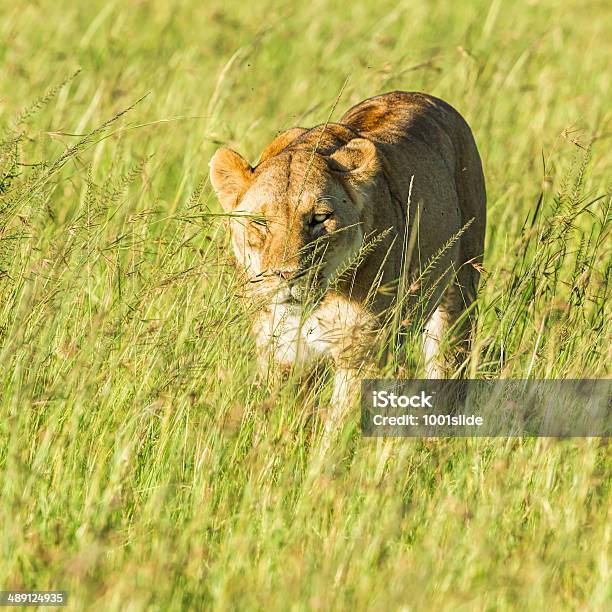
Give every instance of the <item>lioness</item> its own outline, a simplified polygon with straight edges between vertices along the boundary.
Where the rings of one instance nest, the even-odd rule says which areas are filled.
[[[237,153],[225,147],[218,150],[210,161],[210,180],[221,204],[229,215],[234,255],[248,278],[251,296],[264,296],[264,303],[252,322],[262,368],[272,361],[282,366],[305,366],[330,356],[337,366],[333,402],[350,400],[348,387],[371,368],[381,330],[400,312],[422,317],[426,376],[437,379],[453,373],[457,363],[439,349],[443,335],[452,327],[455,346],[470,344],[469,309],[476,297],[485,233],[486,199],[481,160],[469,126],[452,106],[428,94],[397,91],[370,98],[351,108],[340,121],[308,129],[296,127],[279,134],[264,151],[254,168]]]

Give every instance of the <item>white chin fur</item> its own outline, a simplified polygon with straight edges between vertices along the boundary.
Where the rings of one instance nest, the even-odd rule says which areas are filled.
[[[300,305],[282,304],[277,303],[272,308],[272,316],[266,317],[260,328],[258,340],[259,346],[265,345],[272,354],[273,360],[280,364],[298,366],[306,366],[316,361],[329,352],[329,343],[324,340],[322,331],[316,317],[311,316],[303,320],[303,313]]]
[[[305,291],[304,287],[298,285],[294,285],[290,290],[290,293],[293,298],[298,301],[302,301],[304,299],[305,295]]]

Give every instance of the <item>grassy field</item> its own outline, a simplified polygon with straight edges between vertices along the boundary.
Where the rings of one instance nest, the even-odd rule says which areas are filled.
[[[603,0],[423,2],[272,2],[118,1],[9,3],[0,4],[0,588],[66,589],[72,610],[217,609],[602,610],[610,607],[610,450],[602,440],[501,439],[369,440],[360,438],[357,413],[345,423],[327,454],[319,453],[322,419],[310,416],[313,400],[295,401],[296,388],[271,375],[266,384],[254,385],[254,352],[223,225],[207,177],[207,162],[220,143],[235,147],[253,161],[279,129],[337,119],[355,101],[392,89],[424,90],[450,101],[472,125],[487,175],[489,223],[477,336],[469,367],[471,377],[543,378],[610,377],[612,324],[610,312],[611,12]],[[319,392],[322,404],[330,393],[329,384]]]

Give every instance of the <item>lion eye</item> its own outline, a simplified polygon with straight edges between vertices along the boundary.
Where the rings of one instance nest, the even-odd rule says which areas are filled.
[[[320,214],[315,214],[313,217],[313,224],[318,224],[322,223],[328,219],[331,215],[331,213],[318,213]]]

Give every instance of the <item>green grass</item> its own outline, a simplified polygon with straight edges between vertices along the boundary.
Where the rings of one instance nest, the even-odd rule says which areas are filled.
[[[296,386],[283,386],[273,372],[267,384],[254,385],[254,350],[244,309],[235,296],[237,285],[227,235],[207,179],[207,161],[220,143],[235,147],[253,160],[279,129],[325,121],[346,81],[334,118],[361,99],[392,89],[424,90],[450,101],[471,123],[483,158],[487,181],[489,221],[477,337],[468,367],[471,377],[608,378],[612,361],[610,301],[610,12],[603,0],[424,2],[223,2],[41,2],[16,4],[0,0],[0,14],[0,462],[0,588],[68,589],[71,609],[129,610],[198,608],[475,610],[602,609],[610,607],[610,451],[600,440],[441,439],[424,441],[361,439],[356,414],[348,419],[328,453],[320,456],[321,421],[310,416],[313,399],[296,400]],[[82,71],[55,90],[78,66]]]

